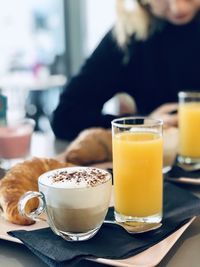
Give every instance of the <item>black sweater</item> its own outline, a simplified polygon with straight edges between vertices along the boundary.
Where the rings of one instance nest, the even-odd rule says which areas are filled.
[[[111,128],[111,121],[114,117],[110,115],[102,115],[102,108],[105,102],[118,92],[126,92],[134,97],[137,105],[138,113],[144,115],[148,114],[161,104],[168,102],[176,102],[178,90],[200,90],[200,19],[195,18],[191,23],[183,26],[174,26],[166,22],[161,31],[156,32],[145,41],[136,41],[133,37],[126,53],[119,48],[111,32],[107,34],[93,53],[85,63],[78,75],[71,79],[65,88],[60,98],[60,102],[53,115],[52,122],[52,128],[55,134],[58,138],[70,140],[76,137],[79,132],[86,128],[95,126]]]

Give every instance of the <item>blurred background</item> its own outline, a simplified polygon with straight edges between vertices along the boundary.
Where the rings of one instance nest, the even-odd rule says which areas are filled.
[[[0,49],[0,89],[2,94],[7,95],[8,99],[8,115],[9,119],[16,119],[25,116],[34,118],[36,121],[36,130],[45,132],[50,130],[50,127],[48,118],[57,105],[60,94],[67,80],[78,71],[84,60],[93,50],[103,36],[112,26],[115,19],[115,0],[18,0],[0,0],[1,5],[0,14],[0,32],[1,36]]]

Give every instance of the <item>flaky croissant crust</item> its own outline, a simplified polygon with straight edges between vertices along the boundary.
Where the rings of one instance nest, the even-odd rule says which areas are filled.
[[[73,165],[69,163],[63,163],[58,161],[54,159],[38,158],[32,158],[34,159],[24,161],[24,162],[17,164],[13,167],[7,173],[0,182],[0,204],[1,214],[4,218],[10,222],[21,225],[29,225],[34,223],[33,221],[20,215],[17,208],[19,199],[22,195],[28,191],[38,191],[38,177],[45,172],[55,169],[71,166]],[[37,208],[38,203],[38,199],[33,199],[27,203],[26,207],[26,211],[29,212]]]
[[[78,136],[67,148],[63,154],[63,157],[65,161],[75,163],[73,164],[82,165],[87,165],[102,162],[111,161],[112,159],[112,136],[111,131],[110,129],[98,128],[90,128],[81,132]]]

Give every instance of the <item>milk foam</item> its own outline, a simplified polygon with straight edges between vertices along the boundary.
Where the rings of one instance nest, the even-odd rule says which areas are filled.
[[[39,179],[39,180],[41,184],[56,188],[70,188],[68,189],[77,188],[83,188],[94,187],[98,185],[102,184],[109,180],[112,176],[107,172],[101,169],[90,167],[67,167],[69,168],[64,168],[52,171],[49,172],[42,175]]]
[[[64,168],[48,172],[40,176],[39,181],[39,191],[44,193],[46,202],[46,204],[52,207],[63,208],[82,209],[96,207],[104,207],[108,205],[111,193],[112,182],[110,174],[104,170],[90,167],[71,167],[67,168]],[[59,177],[60,173],[64,173],[67,178],[66,172],[70,175],[70,179],[63,179],[59,180],[55,182],[55,177]],[[78,173],[78,178],[71,173]],[[83,174],[87,174],[86,178]],[[98,179],[96,178],[98,173]],[[73,179],[71,179],[72,175]]]

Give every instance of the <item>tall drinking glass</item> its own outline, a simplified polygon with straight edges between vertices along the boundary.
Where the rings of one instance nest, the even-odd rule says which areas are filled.
[[[178,112],[179,124],[179,152],[178,161],[185,164],[200,163],[200,92],[179,92],[178,96],[179,98],[179,108]]]
[[[144,117],[127,117],[123,118],[112,120],[113,163],[114,185],[115,207],[115,217],[116,221],[134,225],[139,224],[154,223],[162,221],[163,192],[163,178],[162,174],[163,160],[163,154],[162,121],[160,120],[149,119]]]

